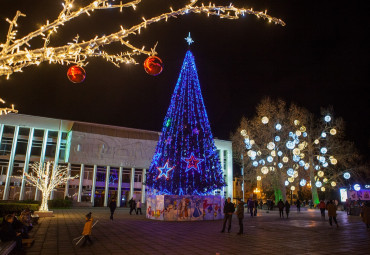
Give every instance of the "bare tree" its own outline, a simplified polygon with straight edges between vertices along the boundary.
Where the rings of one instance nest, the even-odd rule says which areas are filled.
[[[244,164],[250,169],[245,172],[247,177],[259,179],[269,183],[274,190],[275,200],[286,199],[286,187],[293,191],[300,187],[310,187],[314,204],[319,202],[317,189],[324,191],[329,188],[333,188],[344,181],[343,175],[346,171],[357,175],[357,162],[358,156],[352,143],[345,140],[344,123],[342,119],[334,117],[332,109],[322,110],[322,117],[318,119],[305,109],[292,104],[288,107],[284,101],[265,98],[257,107],[257,115],[251,120],[243,118],[237,133],[234,134],[233,141],[239,140],[237,153],[246,153],[248,157],[244,158]],[[244,141],[244,149],[242,146],[240,140]]]
[[[68,172],[67,168],[59,165],[53,169],[54,162],[47,162],[42,165],[37,162],[30,165],[31,169],[30,173],[26,173],[24,172],[22,177],[18,176],[13,176],[16,178],[22,179],[26,181],[31,185],[39,189],[42,193],[42,200],[41,204],[40,211],[49,211],[47,202],[49,197],[51,193],[57,186],[65,184],[69,180],[73,179],[78,178],[78,174],[72,178]]]

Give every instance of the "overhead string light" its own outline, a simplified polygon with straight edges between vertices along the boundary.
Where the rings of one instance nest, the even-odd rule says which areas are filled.
[[[123,8],[135,8],[142,0],[136,0],[125,3],[113,3],[107,0],[96,0],[87,5],[77,9],[74,5],[74,0],[65,0],[62,4],[63,8],[56,20],[50,22],[48,21],[38,29],[19,39],[16,39],[17,30],[14,29],[17,25],[18,18],[26,16],[18,10],[13,20],[6,19],[9,24],[6,42],[0,45],[0,76],[9,76],[15,72],[21,72],[23,68],[33,65],[38,65],[43,62],[59,64],[75,64],[79,66],[85,66],[89,57],[101,57],[118,67],[122,63],[131,64],[138,64],[134,57],[137,55],[144,54],[150,56],[156,55],[155,46],[150,50],[145,50],[145,47],[136,47],[127,40],[127,36],[138,36],[141,30],[154,23],[174,17],[190,13],[202,13],[208,16],[212,15],[227,19],[236,19],[247,14],[256,16],[285,27],[285,23],[280,19],[270,16],[266,12],[254,11],[252,8],[248,9],[235,7],[231,4],[227,6],[217,6],[211,3],[208,5],[196,5],[197,0],[192,0],[184,7],[177,10],[170,8],[170,12],[164,13],[158,16],[148,19],[143,18],[143,21],[138,24],[126,29],[122,25],[117,32],[102,36],[97,36],[87,41],[80,42],[78,35],[72,40],[74,41],[58,47],[49,47],[52,35],[57,32],[59,28],[68,22],[83,15],[90,16],[95,10],[112,9],[118,9],[122,12]],[[112,54],[101,50],[101,46],[108,45],[114,42],[119,42],[128,48],[127,51],[116,54]],[[36,38],[40,38],[45,41],[43,47],[35,49],[31,48],[30,41]]]
[[[13,105],[12,103],[11,108],[5,107],[0,107],[0,115],[5,115],[12,112],[13,113],[18,113],[18,109],[17,111],[14,107],[14,103]],[[4,104],[5,102],[4,100],[0,98],[0,103]]]

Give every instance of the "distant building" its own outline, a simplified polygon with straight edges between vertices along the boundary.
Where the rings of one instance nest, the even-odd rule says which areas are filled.
[[[17,114],[0,115],[0,199],[7,200],[19,200],[40,199],[40,192],[33,187],[12,176],[22,176],[24,171],[29,171],[29,164],[35,162],[55,161],[60,165],[66,165],[72,176],[79,175],[77,179],[69,181],[65,186],[57,188],[52,195],[51,199],[63,198],[68,195],[78,202],[86,202],[96,206],[107,206],[110,197],[117,197],[117,206],[124,206],[126,200],[132,197],[145,201],[145,174],[150,165],[160,133],[158,132],[121,127],[106,125]],[[215,144],[219,153],[221,163],[227,185],[221,193],[226,197],[233,196],[232,146],[230,141],[215,139]]]

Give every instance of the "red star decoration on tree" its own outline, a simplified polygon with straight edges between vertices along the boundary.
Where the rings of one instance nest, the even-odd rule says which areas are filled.
[[[191,156],[188,158],[183,159],[186,161],[188,165],[187,166],[186,172],[192,169],[196,170],[196,171],[200,172],[199,167],[198,169],[198,164],[203,161],[202,159],[198,159],[193,155],[195,154],[191,153]]]

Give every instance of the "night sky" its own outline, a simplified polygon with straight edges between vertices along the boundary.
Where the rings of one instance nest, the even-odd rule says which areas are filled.
[[[221,20],[216,17],[208,18],[204,15],[192,14],[154,24],[142,31],[141,35],[128,37],[129,41],[139,47],[145,45],[148,50],[158,41],[157,51],[165,66],[161,75],[154,77],[145,73],[142,64],[146,56],[138,57],[139,65],[124,65],[119,69],[102,59],[90,59],[86,68],[87,78],[82,84],[73,84],[66,78],[67,66],[42,64],[38,67],[29,67],[11,76],[9,81],[0,76],[0,96],[9,103],[14,103],[19,112],[23,114],[82,121],[160,131],[183,60],[188,47],[184,39],[190,31],[195,43],[190,47],[194,54],[206,107],[214,136],[226,140],[237,127],[242,116],[251,117],[255,114],[255,106],[266,96],[283,99],[304,107],[318,115],[321,107],[334,106],[335,116],[342,116],[346,122],[348,139],[354,141],[358,149],[369,159],[370,154],[369,145],[370,104],[368,88],[369,84],[369,40],[365,39],[369,32],[368,13],[364,13],[366,1],[312,1],[240,0],[231,2],[238,7],[252,7],[256,10],[268,10],[268,14],[283,19],[287,24],[284,28],[249,15],[237,20]],[[59,46],[71,41],[77,34],[84,40],[118,31],[121,25],[127,28],[142,21],[141,17],[149,18],[169,10],[170,5],[175,9],[182,7],[188,1],[144,0],[134,12],[131,7],[122,13],[117,10],[104,10],[95,12],[91,18],[85,15],[66,24],[52,37],[51,46]],[[0,42],[4,43],[8,27],[5,17],[12,19],[18,9],[28,15],[18,21],[19,36],[29,33],[49,20],[56,18],[62,8],[60,0],[46,1],[2,0],[0,4]],[[119,44],[103,48],[111,53],[120,49]],[[35,40],[30,43],[34,48],[42,44],[41,40]],[[214,1],[218,5],[228,5],[229,1]]]

